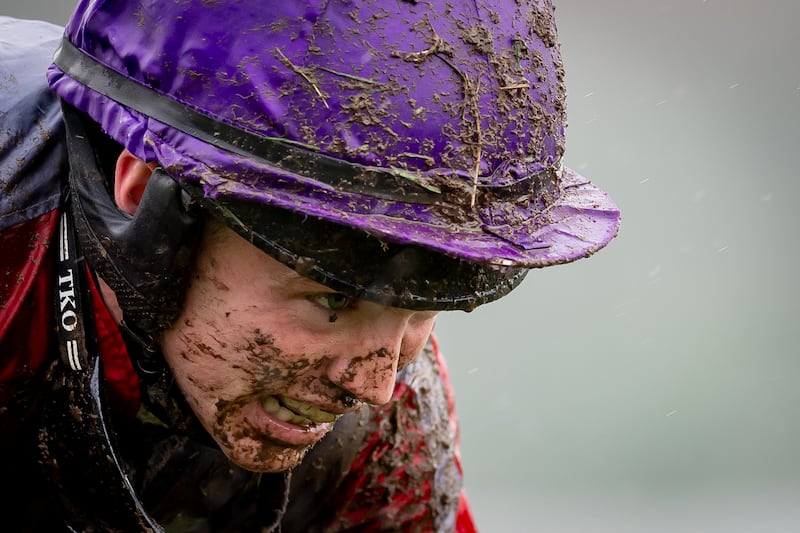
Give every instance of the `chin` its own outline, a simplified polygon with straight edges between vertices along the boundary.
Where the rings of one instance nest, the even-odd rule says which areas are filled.
[[[218,444],[230,461],[241,468],[249,471],[261,473],[276,473],[291,470],[300,464],[311,447],[297,448],[287,447],[277,444],[254,441],[248,439],[248,443],[240,441],[231,446]]]

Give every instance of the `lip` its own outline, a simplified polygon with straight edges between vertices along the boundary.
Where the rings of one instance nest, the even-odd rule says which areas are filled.
[[[314,444],[320,440],[332,429],[334,422],[323,422],[300,426],[289,422],[282,421],[266,411],[258,401],[247,404],[243,413],[247,420],[262,434],[269,439],[291,447],[306,447]]]

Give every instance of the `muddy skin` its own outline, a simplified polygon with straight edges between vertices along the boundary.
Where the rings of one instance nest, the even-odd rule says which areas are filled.
[[[329,358],[323,358],[313,361],[309,358],[286,355],[276,344],[273,336],[256,327],[241,345],[235,348],[239,353],[244,352],[247,367],[231,362],[232,368],[246,370],[249,375],[249,382],[243,384],[243,389],[254,392],[237,397],[234,401],[218,400],[216,404],[215,424],[206,430],[224,446],[232,446],[236,441],[248,440],[253,443],[248,448],[256,461],[267,461],[279,452],[289,447],[304,455],[310,446],[290,446],[285,443],[275,441],[263,434],[263,430],[244,421],[237,427],[231,427],[230,417],[238,415],[240,409],[252,402],[258,402],[266,391],[270,390],[278,383],[305,382],[305,389],[319,396],[327,398],[346,409],[351,409],[358,405],[358,401],[324,376],[317,373],[321,366],[328,364]],[[217,350],[205,344],[194,342],[189,352],[182,355],[185,360],[199,362],[198,358],[208,357],[223,361],[227,359],[223,350]],[[212,393],[217,389],[198,376],[188,375],[187,379],[199,390]],[[387,357],[390,353],[385,348],[367,356]],[[390,360],[388,371],[392,371]]]
[[[352,383],[356,378],[360,371],[363,361],[375,358],[386,359],[385,364],[382,368],[378,368],[373,375],[365,377],[369,381],[381,382],[385,380],[387,376],[394,373],[394,359],[391,354],[386,348],[382,347],[364,356],[353,357],[349,363],[343,379],[344,383]]]
[[[202,343],[198,343],[196,346],[199,351],[205,355],[218,359],[223,360],[225,359],[222,356],[218,354],[216,350],[206,344]]]
[[[345,410],[356,408],[359,402],[341,386],[356,380],[365,363],[371,362],[370,368],[376,366],[374,376],[360,376],[368,381],[384,381],[395,372],[394,357],[388,348],[382,347],[372,351],[365,355],[350,358],[341,383],[333,384],[325,374],[323,368],[330,363],[331,357],[317,355],[313,358],[300,354],[288,354],[276,345],[276,337],[260,328],[253,328],[238,345],[214,346],[194,340],[188,335],[184,337],[187,347],[182,355],[185,360],[202,365],[202,359],[208,358],[220,361],[230,360],[231,368],[243,372],[248,376],[240,390],[253,392],[243,394],[230,401],[217,399],[214,422],[207,430],[224,448],[233,447],[236,443],[247,442],[247,453],[256,461],[267,461],[289,448],[303,456],[311,446],[290,446],[272,439],[246,420],[234,422],[241,414],[241,410],[250,403],[259,402],[266,391],[280,389],[290,383],[295,383],[315,397],[323,398]],[[187,379],[200,391],[214,393],[217,389],[201,377],[190,374]],[[401,354],[399,364],[404,367],[410,357]],[[211,329],[209,336],[218,342],[216,333]],[[374,359],[386,361],[384,365],[374,365]],[[225,316],[230,316],[231,312],[224,312]]]
[[[269,448],[277,446],[282,448],[293,447],[285,443],[279,442],[268,438],[257,428],[250,424],[244,424],[243,426],[235,430],[232,435],[233,439],[238,440],[249,438],[257,442],[260,446],[260,450],[257,451],[256,456],[261,460],[267,460],[273,451]],[[217,418],[217,424],[221,427],[225,427],[226,421],[229,415],[239,407],[240,402],[229,402],[220,400],[217,404],[218,411]],[[216,430],[213,434],[223,441],[228,443],[229,439],[226,433]],[[308,446],[293,446],[298,450],[305,450]]]
[[[274,340],[272,336],[263,335],[259,329],[257,329],[253,332],[255,333],[254,341],[256,344],[261,346],[274,343]]]

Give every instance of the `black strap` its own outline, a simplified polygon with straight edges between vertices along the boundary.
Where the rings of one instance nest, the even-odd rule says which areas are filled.
[[[55,299],[57,336],[62,360],[55,363],[48,377],[52,388],[46,396],[39,436],[43,465],[50,470],[55,487],[65,504],[67,528],[85,530],[99,527],[104,530],[139,531],[163,531],[160,527],[144,510],[129,479],[124,472],[108,430],[108,414],[104,407],[102,384],[102,368],[95,341],[93,315],[87,286],[86,267],[69,214],[65,211],[61,216],[59,224]]]
[[[90,354],[91,337],[87,337],[87,329],[84,311],[89,309],[86,295],[82,289],[87,285],[85,259],[82,254],[79,255],[73,227],[69,216],[66,211],[61,213],[58,229],[58,257],[56,275],[55,303],[60,354],[63,362],[74,372],[83,373],[90,367]]]

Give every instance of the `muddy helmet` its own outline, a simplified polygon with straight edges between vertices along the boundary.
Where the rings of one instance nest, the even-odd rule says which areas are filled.
[[[345,0],[270,2],[239,0],[162,2],[123,0],[82,0],[66,28],[65,38],[48,73],[49,83],[67,105],[95,123],[108,136],[146,162],[155,162],[176,208],[209,212],[279,261],[332,288],[389,305],[419,309],[469,309],[502,296],[518,285],[528,270],[584,258],[606,245],[618,231],[619,211],[606,194],[562,164],[565,137],[564,78],[551,1]],[[124,262],[102,236],[105,213],[88,213],[88,226],[104,248],[95,254],[98,260]],[[81,187],[77,175],[78,201],[90,211],[97,189]],[[129,292],[139,290],[119,264],[114,269]]]

